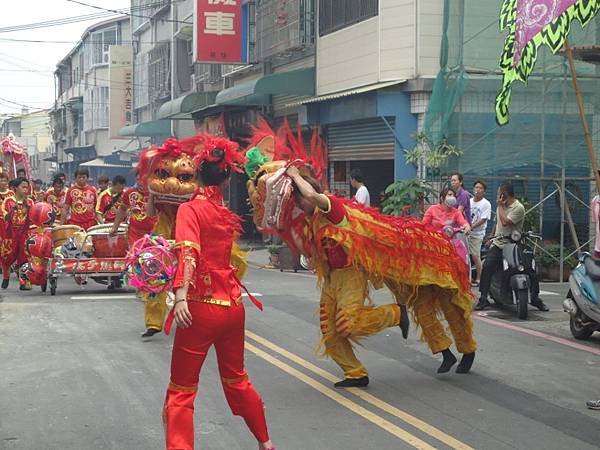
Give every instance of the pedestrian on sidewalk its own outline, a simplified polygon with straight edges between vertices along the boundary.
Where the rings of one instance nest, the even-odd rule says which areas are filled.
[[[167,390],[163,414],[167,450],[194,449],[194,402],[197,392],[200,372],[209,349],[214,345],[224,393],[233,414],[242,416],[262,450],[274,449],[268,433],[262,399],[250,381],[244,365],[245,312],[241,294],[241,284],[230,263],[230,258],[234,240],[241,230],[241,219],[223,205],[222,196],[210,196],[200,189],[193,200],[178,207],[175,229],[179,263],[174,284],[175,302],[172,313],[177,329],[173,346],[171,365],[171,380]],[[239,155],[236,144],[225,139],[215,138],[205,140],[203,156],[198,165],[197,180],[201,189],[211,187],[220,189],[229,179]],[[164,328],[168,333],[169,318]]]
[[[473,186],[473,198],[470,199],[471,223],[471,232],[468,237],[470,255],[473,259],[476,269],[476,277],[473,283],[477,286],[480,282],[482,269],[481,252],[481,247],[487,228],[487,224],[491,217],[491,203],[484,197],[487,186],[483,180],[477,180]]]
[[[364,206],[370,206],[370,194],[367,188],[364,183],[364,178],[361,169],[353,169],[350,174],[351,182],[352,187],[357,190],[353,199],[358,203]]]

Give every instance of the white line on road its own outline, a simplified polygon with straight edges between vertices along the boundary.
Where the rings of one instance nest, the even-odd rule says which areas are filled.
[[[251,292],[250,294],[255,297],[261,297],[264,295],[260,293],[255,293]],[[248,294],[244,292],[243,294],[242,292],[242,296],[244,297],[248,297]]]
[[[539,293],[540,295],[553,296],[559,296],[560,294],[553,292],[542,290],[541,289]]]
[[[93,296],[87,295],[85,296],[73,296],[69,298],[72,300],[94,300],[115,299],[134,299],[137,297],[134,295],[109,295]]]

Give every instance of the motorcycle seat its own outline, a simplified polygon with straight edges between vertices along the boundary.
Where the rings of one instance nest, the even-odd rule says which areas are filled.
[[[590,257],[588,257],[584,259],[584,264],[586,271],[586,272],[592,279],[599,280],[600,278],[600,261],[594,259]]]

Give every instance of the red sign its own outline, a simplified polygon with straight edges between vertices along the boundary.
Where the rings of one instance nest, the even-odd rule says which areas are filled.
[[[247,50],[245,46],[247,31],[243,24],[243,15],[242,0],[196,0],[195,5],[195,58],[196,62],[215,63],[245,63],[247,59]]]

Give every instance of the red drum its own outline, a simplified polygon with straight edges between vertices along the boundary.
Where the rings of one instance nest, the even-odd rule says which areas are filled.
[[[120,226],[118,232],[115,236],[110,236],[109,234],[112,224],[105,225],[99,225],[89,228],[87,234],[91,237],[94,250],[93,253],[93,257],[98,258],[117,258],[126,256],[128,251],[127,228],[128,227]]]

